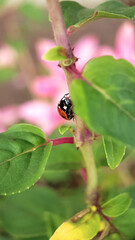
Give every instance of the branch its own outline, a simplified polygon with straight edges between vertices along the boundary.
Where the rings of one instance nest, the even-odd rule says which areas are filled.
[[[68,40],[66,29],[64,22],[62,13],[59,2],[58,0],[46,0],[47,2],[48,10],[50,17],[52,25],[54,35],[56,43],[58,46],[62,46],[66,49],[70,59],[71,57],[72,59],[73,55],[72,50],[70,44]]]
[[[86,193],[88,202],[91,202],[93,194],[95,195],[95,194],[97,187],[97,174],[95,165],[92,152],[90,138],[92,134],[91,133],[86,127],[84,123],[79,117],[75,115],[75,122],[76,126],[75,131],[75,142],[77,147],[80,147],[81,150],[84,158],[88,177],[88,181]],[[74,57],[72,51],[68,38],[64,22],[63,17],[61,10],[60,5],[58,0],[47,0],[48,10],[50,17],[54,34],[56,42],[56,44],[61,46],[64,47],[67,51],[69,58],[73,58]],[[68,86],[70,90],[70,87],[71,83],[75,78],[82,77],[81,73],[77,70],[74,63],[67,67],[60,63],[61,66],[66,76]]]
[[[85,141],[85,142],[80,148],[81,151],[83,156],[86,168],[87,174],[87,181],[86,196],[86,200],[88,204],[91,201],[92,204],[94,202],[97,195],[97,173],[94,160],[92,149],[92,146],[91,141]]]

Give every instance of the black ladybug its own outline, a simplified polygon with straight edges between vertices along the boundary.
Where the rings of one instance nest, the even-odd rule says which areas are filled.
[[[62,117],[67,120],[71,120],[74,116],[72,107],[72,103],[68,92],[67,95],[66,93],[60,101],[57,107],[59,113],[61,117]]]

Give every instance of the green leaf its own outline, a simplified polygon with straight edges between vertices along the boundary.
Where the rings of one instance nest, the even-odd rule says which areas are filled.
[[[86,204],[85,194],[86,188],[85,188],[86,186],[84,184],[79,187],[75,188],[70,188],[70,192],[69,189],[69,188],[67,185],[68,190],[67,188],[68,191],[64,191],[64,193],[62,197],[63,203],[65,204],[65,208],[67,212],[67,216],[66,219],[72,218],[70,217],[76,214],[76,213],[81,211],[81,210],[86,208],[87,207]],[[65,189],[65,184],[64,187]]]
[[[120,163],[122,160],[125,153],[125,146],[109,137],[103,137],[103,140],[105,152],[107,160],[107,162],[111,169],[113,169],[117,167]]]
[[[82,6],[76,2],[72,1],[65,1],[61,2],[61,6],[64,17],[66,28],[69,28],[70,26],[69,32],[72,32],[86,23],[101,18],[116,18],[129,19],[133,19],[135,16],[135,6],[131,7],[129,7],[126,5],[118,1],[112,0],[113,1],[108,1],[104,3],[101,4],[94,9],[89,9]]]
[[[130,205],[132,200],[131,199],[128,193],[122,193],[111,199],[102,205],[102,210],[103,214],[109,217],[117,217],[121,215],[128,210],[128,209]]]
[[[92,149],[94,157],[94,160],[97,168],[101,167],[102,166],[108,166],[107,163],[104,149],[103,142],[101,138],[102,137],[98,137],[97,139],[92,142]]]
[[[51,149],[51,143],[44,145],[46,141],[44,134],[40,129],[34,126],[27,124],[16,124],[10,128],[5,132],[0,134],[0,194],[13,194],[27,189],[34,184],[40,178],[44,171],[45,166]]]
[[[42,57],[43,60],[53,61],[57,61],[64,60],[67,58],[67,54],[66,49],[65,49],[61,46],[56,46],[56,47],[49,49]]]
[[[31,3],[22,3],[21,5],[20,3],[19,10],[20,12],[26,19],[34,21],[38,23],[44,23],[46,18],[45,17],[45,13],[44,9],[41,8],[36,5],[35,5]]]
[[[48,162],[47,160],[46,170],[68,170],[68,169],[72,170],[76,170],[81,168],[84,167],[84,164],[82,155],[80,150],[77,150],[74,144],[60,144],[62,145],[53,146],[52,150],[49,157]]]
[[[20,39],[15,40],[17,39],[8,39],[8,44],[18,52],[20,53],[20,52],[24,51],[25,47],[26,49],[26,44],[24,40]]]
[[[40,236],[36,237],[32,237],[31,239],[31,237],[26,240],[49,240],[47,239],[49,238],[44,236],[42,237],[38,237]],[[27,239],[25,238],[19,238],[19,240],[25,240]]]
[[[37,236],[39,237],[34,237],[30,238],[32,237],[28,238],[27,239],[27,240],[49,240],[47,239],[49,238],[44,236],[42,237]],[[26,239],[27,238],[19,238],[19,240],[26,240]]]
[[[133,208],[135,205],[135,183],[131,184],[133,185],[130,185],[127,187],[122,188],[119,193],[126,192],[128,192],[131,198],[132,198],[132,202],[130,207]],[[134,172],[134,168],[132,168],[133,170]]]
[[[110,136],[110,137],[120,141],[125,145],[129,145],[135,148],[135,69],[130,63],[123,59],[117,60],[110,56],[106,56],[104,57],[100,57],[92,60],[87,63],[84,69],[83,75],[88,81],[86,82],[82,80],[73,80],[70,91],[71,98],[74,105],[74,112],[83,119],[88,128],[93,131],[104,136]]]
[[[2,236],[0,236],[0,240],[13,240],[13,239],[8,237]]]
[[[72,127],[69,125],[63,125],[58,128],[58,129],[61,135],[63,135],[66,131],[70,129]]]
[[[75,220],[76,218],[77,214],[71,218],[71,220],[69,220],[63,223],[54,233],[50,240],[62,240],[60,239],[69,240],[77,240],[79,239],[84,240],[88,240],[93,239],[94,235],[95,237],[98,232],[100,227],[100,218],[98,214],[87,213],[86,215],[80,218],[82,219],[76,220],[75,221],[73,220],[75,216]],[[79,213],[78,214],[80,217],[83,211]]]
[[[103,239],[105,240],[122,240],[122,239],[118,234],[114,233],[110,235],[107,237]]]
[[[0,83],[2,83],[6,81],[12,80],[16,73],[16,69],[12,68],[0,68]]]
[[[56,170],[54,171],[61,170],[76,170],[81,168],[84,167],[84,163],[82,155],[80,150],[76,148],[74,144],[60,144],[62,145],[53,146],[48,160],[47,163],[45,171],[47,170],[51,171]],[[55,130],[51,136],[48,137],[51,139],[61,138],[61,135],[58,129],[55,129]],[[72,137],[72,135],[70,131],[67,131],[66,134],[64,132],[63,137]]]
[[[51,170],[49,171],[45,170],[44,174],[42,176],[43,179],[47,182],[55,185],[59,183],[68,183],[68,182],[71,178],[71,172],[68,170]]]
[[[126,213],[119,217],[113,220],[112,219],[112,223],[118,230],[119,231],[126,236],[128,240],[133,240],[135,237],[135,208],[130,208]]]
[[[63,203],[58,195],[52,190],[48,188],[38,187],[34,187],[29,190],[13,196],[8,196],[0,202],[0,214],[3,225],[5,230],[12,236],[19,238],[28,238],[46,236],[49,238],[55,230],[62,222],[65,218],[65,214],[66,210]]]
[[[45,236],[41,237],[37,236],[39,237],[34,237],[30,238],[32,237],[28,238],[19,238],[19,240],[48,240],[48,237]]]

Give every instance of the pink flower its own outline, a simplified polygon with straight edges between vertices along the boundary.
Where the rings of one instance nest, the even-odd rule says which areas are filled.
[[[49,50],[49,49],[54,47],[55,46],[56,46],[54,42],[50,39],[42,39],[37,42],[36,47],[37,55],[44,67],[48,70],[49,74],[50,75],[44,76],[37,76],[34,80],[31,86],[31,91],[37,96],[41,96],[46,98],[48,97],[52,97],[52,101],[54,101],[54,100],[58,102],[63,96],[64,94],[68,92],[68,89],[67,84],[63,70],[58,66],[58,62],[57,61],[55,62],[51,61],[43,60],[42,59],[43,54]]]
[[[123,58],[127,60],[133,64],[134,66],[135,64],[135,26],[129,22],[125,22],[119,29],[116,36],[115,45],[116,52],[117,58]]]
[[[99,42],[97,38],[93,36],[89,35],[85,35],[85,36],[79,39],[75,44],[74,49],[74,54],[76,58],[77,56],[78,60],[76,63],[76,65],[77,69],[81,71],[84,66],[86,63],[87,62],[91,59],[95,57],[97,53],[97,49],[99,48]]]
[[[92,59],[92,58],[106,55],[110,55],[117,59],[122,58],[126,59],[134,65],[135,65],[135,28],[133,24],[128,22],[123,23],[116,33],[115,45],[112,47],[105,45],[99,45],[98,39],[97,38],[90,35],[87,35],[83,37],[78,41],[77,41],[75,45],[74,52],[75,56],[78,57],[78,61],[76,65],[79,70],[81,70],[88,60]]]
[[[0,132],[2,132],[6,131],[8,127],[23,120],[24,121],[31,124],[35,125],[39,127],[44,131],[46,135],[50,135],[53,131],[59,125],[63,123],[63,119],[61,118],[57,112],[57,103],[53,104],[52,103],[44,102],[40,100],[33,100],[28,102],[27,102],[18,106],[12,106],[4,107],[0,109]]]
[[[17,55],[14,49],[9,46],[10,45],[4,44],[2,45],[0,45],[0,68],[7,67],[11,67],[15,66]]]
[[[45,102],[38,100],[32,100],[34,101],[30,101],[23,104],[19,107],[19,118],[24,120],[29,123],[33,124],[41,128],[45,133],[45,134],[50,135],[55,128],[60,124],[62,123],[62,119],[61,118],[57,113],[57,106],[56,106],[53,104]]]
[[[58,103],[63,96],[64,94],[68,92],[67,83],[64,76],[58,75],[54,74],[56,75],[44,76],[38,76],[34,79],[34,83],[31,86],[31,90],[35,95],[39,97],[50,98],[54,101]]]
[[[18,107],[14,106],[6,106],[8,107],[4,107],[0,109],[0,132],[6,131],[8,127],[18,122],[18,117],[19,119],[18,112]]]

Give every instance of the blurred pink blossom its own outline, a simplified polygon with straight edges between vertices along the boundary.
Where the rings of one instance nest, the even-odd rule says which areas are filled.
[[[130,22],[126,22],[118,29],[115,41],[116,54],[117,58],[123,58],[127,60],[135,66],[135,25],[134,25]]]
[[[62,123],[62,119],[57,113],[57,109],[54,104],[49,103],[38,100],[32,100],[34,101],[30,101],[23,104],[19,107],[19,114],[18,114],[20,119],[24,119],[27,122],[37,126],[41,128],[45,133],[47,135],[51,134],[56,127],[60,124]]]
[[[0,68],[7,67],[11,67],[15,66],[16,62],[17,55],[14,49],[10,47],[10,46],[6,44],[2,44],[1,46],[0,44]]]
[[[24,121],[31,124],[35,125],[39,127],[44,131],[46,135],[48,135],[59,125],[57,124],[62,124],[63,120],[57,113],[57,109],[54,104],[49,103],[41,101],[42,100],[32,100],[30,101],[25,103],[18,106],[12,106],[4,107],[0,109],[0,132],[6,131],[8,127],[23,120]],[[55,119],[55,121],[52,120]]]
[[[19,119],[18,112],[18,107],[16,106],[6,106],[8,107],[4,107],[0,109],[0,132],[6,131],[8,127],[18,122],[18,117]]]
[[[99,42],[97,38],[93,36],[89,35],[84,35],[86,36],[81,37],[76,43],[74,47],[74,54],[76,58],[77,56],[78,60],[76,63],[76,65],[77,69],[81,71],[83,67],[86,63],[87,62],[91,59],[95,57],[97,54],[97,50],[99,47]]]
[[[52,98],[53,103],[55,100],[56,105],[56,107],[59,101],[63,96],[64,94],[68,92],[67,84],[64,76],[62,77],[61,75],[53,74],[55,75],[47,76],[38,76],[34,79],[34,83],[32,84],[31,89],[34,94],[35,95],[39,97],[50,98]]]
[[[109,46],[105,45],[99,45],[98,39],[95,37],[88,35],[87,35],[83,37],[75,44],[74,54],[77,58],[78,56],[78,61],[76,65],[80,71],[81,70],[88,60],[94,58],[92,57],[97,57],[106,55],[110,55],[117,59],[123,58],[127,60],[134,65],[135,65],[135,26],[130,22],[126,22],[121,25],[116,34],[114,47]]]

